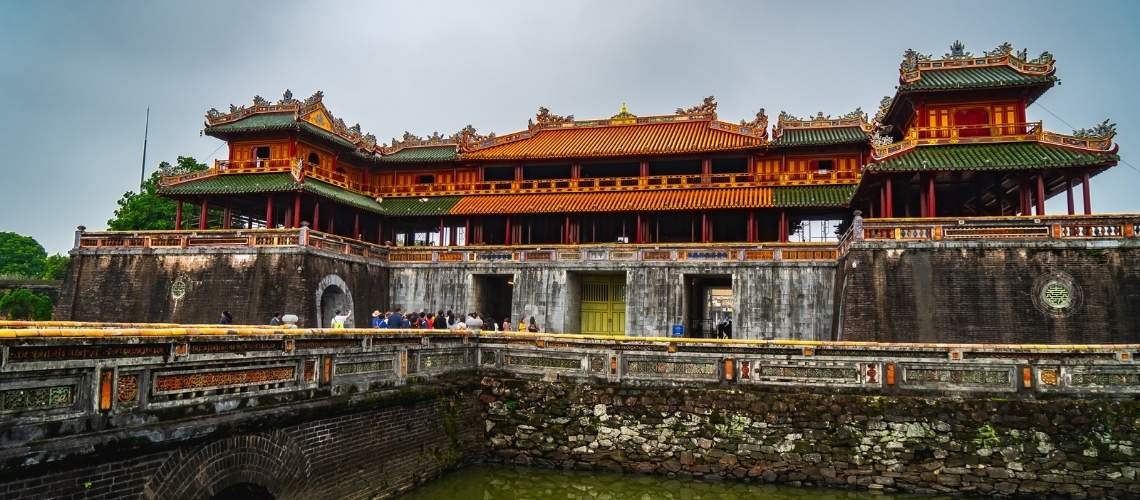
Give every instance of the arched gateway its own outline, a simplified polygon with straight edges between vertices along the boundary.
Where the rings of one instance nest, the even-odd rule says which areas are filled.
[[[285,433],[279,431],[269,434],[233,436],[189,450],[179,450],[169,457],[156,474],[145,485],[142,497],[146,499],[179,500],[207,500],[217,498],[280,498],[302,490],[310,474],[310,465],[294,441]]]

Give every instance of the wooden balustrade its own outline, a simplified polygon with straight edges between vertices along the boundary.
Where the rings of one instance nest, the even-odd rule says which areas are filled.
[[[912,219],[862,219],[861,235],[846,233],[840,240],[840,248],[845,251],[855,240],[878,241],[988,240],[1119,240],[1140,238],[1140,216],[1124,215],[1084,215],[1078,216],[1036,216]]]
[[[808,184],[844,184],[857,183],[861,177],[858,171],[828,171],[736,173],[650,176],[646,177],[601,177],[597,178],[514,180],[400,185],[381,185],[381,178],[375,176],[366,184],[356,175],[323,167],[295,158],[233,161],[216,160],[214,166],[204,171],[163,177],[160,185],[169,186],[215,175],[289,172],[315,179],[370,197],[397,197],[408,196],[513,193],[592,192],[697,187],[755,187]]]
[[[907,130],[903,140],[890,144],[874,147],[872,153],[873,158],[880,160],[921,145],[994,143],[1005,142],[1034,141],[1096,151],[1109,151],[1113,146],[1112,137],[1085,138],[1045,131],[1041,121],[1020,123],[963,125],[959,126],[925,127],[913,127]]]

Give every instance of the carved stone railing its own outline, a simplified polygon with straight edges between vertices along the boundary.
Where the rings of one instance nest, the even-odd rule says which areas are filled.
[[[572,335],[519,335],[481,336],[478,340],[480,370],[491,369],[546,378],[601,379],[616,382],[682,385],[689,383],[710,383],[778,387],[846,389],[884,393],[1015,393],[1027,396],[1061,394],[1086,396],[1133,397],[1140,392],[1140,365],[1133,362],[1140,345],[1086,345],[1078,346],[947,344],[896,344],[851,342],[750,341],[623,337],[618,339]]]
[[[30,324],[20,328],[0,328],[0,418],[6,424],[18,425],[124,415],[145,415],[205,408],[221,413],[239,410],[247,399],[284,405],[430,381],[455,372],[507,373],[550,380],[561,378],[681,387],[699,384],[841,390],[888,394],[927,393],[959,395],[1006,394],[1022,397],[1136,397],[1140,392],[1140,365],[1133,362],[1140,345],[1055,345],[903,344],[846,342],[744,341],[675,338],[599,337],[565,334],[519,334],[473,336],[455,332],[349,329],[336,330],[198,326],[123,328],[71,328]],[[121,425],[143,426],[147,418],[126,418]]]
[[[388,258],[390,262],[414,263],[471,262],[545,263],[556,262],[570,263],[613,262],[647,263],[658,262],[742,262],[777,261],[834,261],[839,254],[834,243],[716,243],[694,244],[615,244],[495,246],[453,247],[394,247],[389,250]]]
[[[986,124],[939,127],[911,127],[901,141],[873,148],[872,157],[876,160],[881,160],[922,145],[939,145],[1001,143],[1033,141],[1100,152],[1113,150],[1114,146],[1111,136],[1103,137],[1079,137],[1045,131],[1041,121],[1036,122],[1001,124]]]
[[[332,234],[310,230],[306,227],[297,229],[231,229],[175,231],[114,231],[92,232],[82,231],[77,234],[76,249],[95,249],[130,248],[151,249],[196,248],[249,248],[304,247],[315,248],[328,252],[382,260],[387,260],[388,247]]]
[[[405,385],[411,380],[425,381],[456,371],[475,370],[477,354],[466,333],[433,332],[430,337],[413,332],[387,331],[381,336],[358,330],[307,330],[257,327],[183,326],[160,328],[76,328],[31,325],[21,328],[0,328],[0,420],[6,425],[132,414],[154,414],[173,410],[190,412],[199,405],[238,408],[241,401],[301,401]],[[142,418],[127,426],[146,425]]]
[[[984,240],[992,241],[1009,240],[1121,240],[1140,239],[1140,215],[1079,215],[946,218],[898,219],[861,219],[861,230],[858,235],[850,231],[840,239],[840,250],[844,252],[856,241],[901,241]]]

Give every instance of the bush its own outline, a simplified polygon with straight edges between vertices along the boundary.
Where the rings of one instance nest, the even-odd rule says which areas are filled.
[[[43,321],[51,319],[53,306],[50,298],[46,295],[32,292],[25,289],[18,289],[0,296],[0,315],[13,320],[28,320]]]

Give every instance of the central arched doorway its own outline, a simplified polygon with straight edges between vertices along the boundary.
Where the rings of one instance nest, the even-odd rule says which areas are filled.
[[[276,497],[265,487],[258,484],[244,482],[231,485],[213,495],[210,500],[275,500]]]
[[[328,328],[332,326],[332,319],[339,311],[350,315],[345,326],[353,327],[355,319],[351,315],[354,305],[350,289],[343,279],[336,275],[326,275],[319,284],[316,291],[317,327]]]

